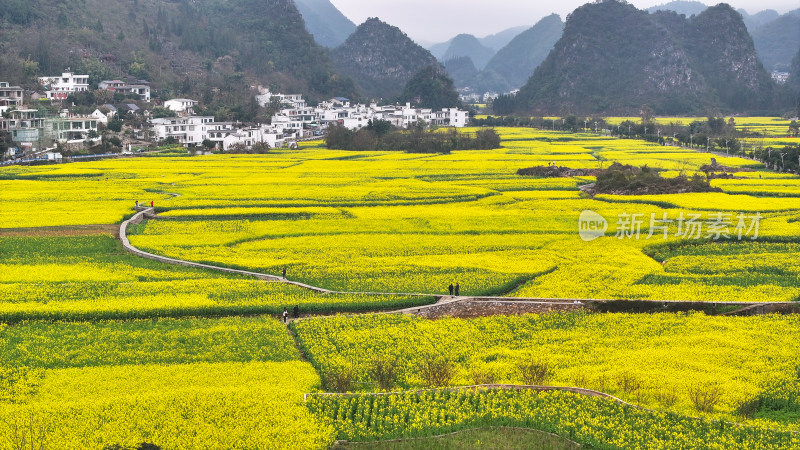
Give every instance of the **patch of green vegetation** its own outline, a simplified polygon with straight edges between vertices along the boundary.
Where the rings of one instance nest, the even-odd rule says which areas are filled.
[[[440,449],[445,450],[470,449],[541,450],[556,450],[579,449],[580,445],[558,436],[536,430],[501,427],[488,427],[458,432],[441,436],[413,439],[366,443],[343,443],[335,445],[333,449],[374,450],[419,450]]]
[[[595,193],[634,195],[683,193],[694,192],[722,192],[721,189],[712,187],[706,178],[699,174],[689,177],[682,175],[672,178],[664,178],[655,170],[645,165],[640,168],[629,165],[614,163],[606,170],[598,171],[596,185],[594,189]]]

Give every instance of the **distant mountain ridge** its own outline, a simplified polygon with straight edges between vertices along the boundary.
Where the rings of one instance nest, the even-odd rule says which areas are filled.
[[[760,26],[778,19],[780,15],[777,11],[769,9],[761,11],[751,15],[744,9],[738,9],[737,11],[742,15],[744,23],[747,27],[751,31]]]
[[[453,39],[443,56],[439,59],[445,62],[452,59],[465,56],[470,58],[477,69],[481,71],[495,54],[493,49],[483,46],[477,38],[469,34],[460,34]]]
[[[490,91],[499,92],[506,92],[521,87],[531,75],[536,67],[542,62],[561,36],[563,29],[563,23],[558,15],[553,14],[542,19],[533,26],[524,30],[513,38],[490,59],[483,68],[471,58],[469,64],[461,58],[444,60],[445,67],[459,88],[471,88],[474,92],[483,93]]]
[[[456,86],[466,86],[474,82],[476,78],[480,73],[475,66],[471,58],[467,56],[458,57],[450,59],[444,62],[444,66],[449,76],[453,79]]]
[[[478,39],[485,46],[497,51],[506,46],[517,36],[528,28],[527,26],[517,26]]]
[[[506,89],[513,89],[521,87],[547,56],[563,33],[564,24],[558,14],[553,14],[540,20],[537,24],[521,33],[497,53],[487,65],[486,70],[495,72],[506,80]]]
[[[647,104],[661,114],[704,113],[710,109],[741,111],[773,108],[776,104],[776,87],[756,56],[755,48],[740,15],[726,4],[720,4],[688,19],[673,12],[662,11],[649,14],[623,2],[608,0],[601,3],[587,4],[575,10],[569,17],[562,36],[553,50],[528,81],[515,100],[515,108],[519,111],[560,114],[567,110],[580,114],[604,113],[637,114],[642,104]]]
[[[659,11],[671,11],[688,16],[697,15],[708,9],[708,5],[697,1],[692,1],[678,0],[651,7],[646,9],[647,12],[652,13]]]
[[[376,18],[370,18],[358,27],[354,33],[340,46],[330,51],[334,62],[339,71],[352,77],[365,96],[372,98],[395,98],[401,94],[406,83],[424,68],[430,66],[441,69],[441,65],[431,53],[417,44],[398,28],[385,23]]]
[[[484,47],[488,47],[496,52],[505,46],[515,37],[529,27],[524,26],[517,26],[477,39]],[[442,62],[446,52],[455,38],[453,38],[445,42],[434,44],[427,47],[430,52],[438,59]]]
[[[306,29],[313,35],[316,42],[326,47],[331,48],[337,47],[345,41],[356,29],[356,25],[336,8],[329,0],[294,0],[299,11],[302,15],[306,25]]]
[[[787,13],[774,20],[761,25],[750,31],[759,57],[767,70],[788,71],[791,65],[792,58],[800,47],[800,15]]]

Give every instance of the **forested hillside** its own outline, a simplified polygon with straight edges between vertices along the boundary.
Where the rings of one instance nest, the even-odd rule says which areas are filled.
[[[301,91],[313,96],[354,95],[353,85],[349,80],[336,74],[329,55],[306,30],[304,22],[292,0],[0,0],[0,79],[32,87],[37,75],[59,74],[68,68],[80,73],[88,73],[92,84],[106,78],[130,76],[148,80],[162,97],[185,95],[211,102],[241,103],[251,96],[245,92],[250,85],[261,84],[285,91]]]
[[[392,99],[401,93],[405,84],[422,69],[429,66],[441,66],[431,53],[414,42],[398,28],[385,23],[376,18],[370,18],[361,25],[357,29],[343,44],[331,52],[338,70],[354,79],[366,97]]]

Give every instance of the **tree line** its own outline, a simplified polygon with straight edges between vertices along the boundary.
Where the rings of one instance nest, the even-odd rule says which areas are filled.
[[[665,124],[656,122],[652,109],[643,104],[640,112],[642,118],[638,121],[626,120],[616,125],[610,125],[604,117],[587,117],[571,115],[559,118],[504,116],[488,116],[482,119],[471,119],[474,126],[513,127],[526,127],[565,132],[593,132],[606,134],[620,138],[639,139],[664,145],[677,145],[752,158],[761,162],[776,170],[792,172],[800,172],[800,158],[797,154],[797,148],[791,147],[780,149],[745,142],[744,138],[756,139],[765,137],[762,133],[737,130],[734,118],[710,116],[703,120],[695,120],[687,125],[677,122]],[[791,121],[786,133],[797,136],[800,132],[800,121]]]
[[[500,135],[492,128],[482,129],[473,134],[459,132],[454,128],[444,131],[436,129],[427,129],[421,125],[415,125],[406,130],[398,129],[389,122],[382,120],[370,120],[367,126],[356,131],[340,125],[334,125],[329,128],[325,139],[327,147],[333,149],[368,151],[373,150],[405,151],[412,153],[448,153],[454,150],[493,149],[500,147]]]

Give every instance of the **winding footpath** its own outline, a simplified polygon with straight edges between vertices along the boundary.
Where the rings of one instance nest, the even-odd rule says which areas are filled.
[[[155,210],[151,207],[141,208],[134,216],[120,224],[119,234],[119,238],[125,250],[137,256],[169,264],[218,271],[231,274],[250,276],[264,281],[273,282],[280,282],[297,286],[324,294],[331,293],[331,291],[297,282],[290,281],[278,276],[222,267],[176,259],[153,254],[141,250],[133,246],[130,242],[127,236],[127,229],[130,224],[139,224],[146,218],[156,218]]]

